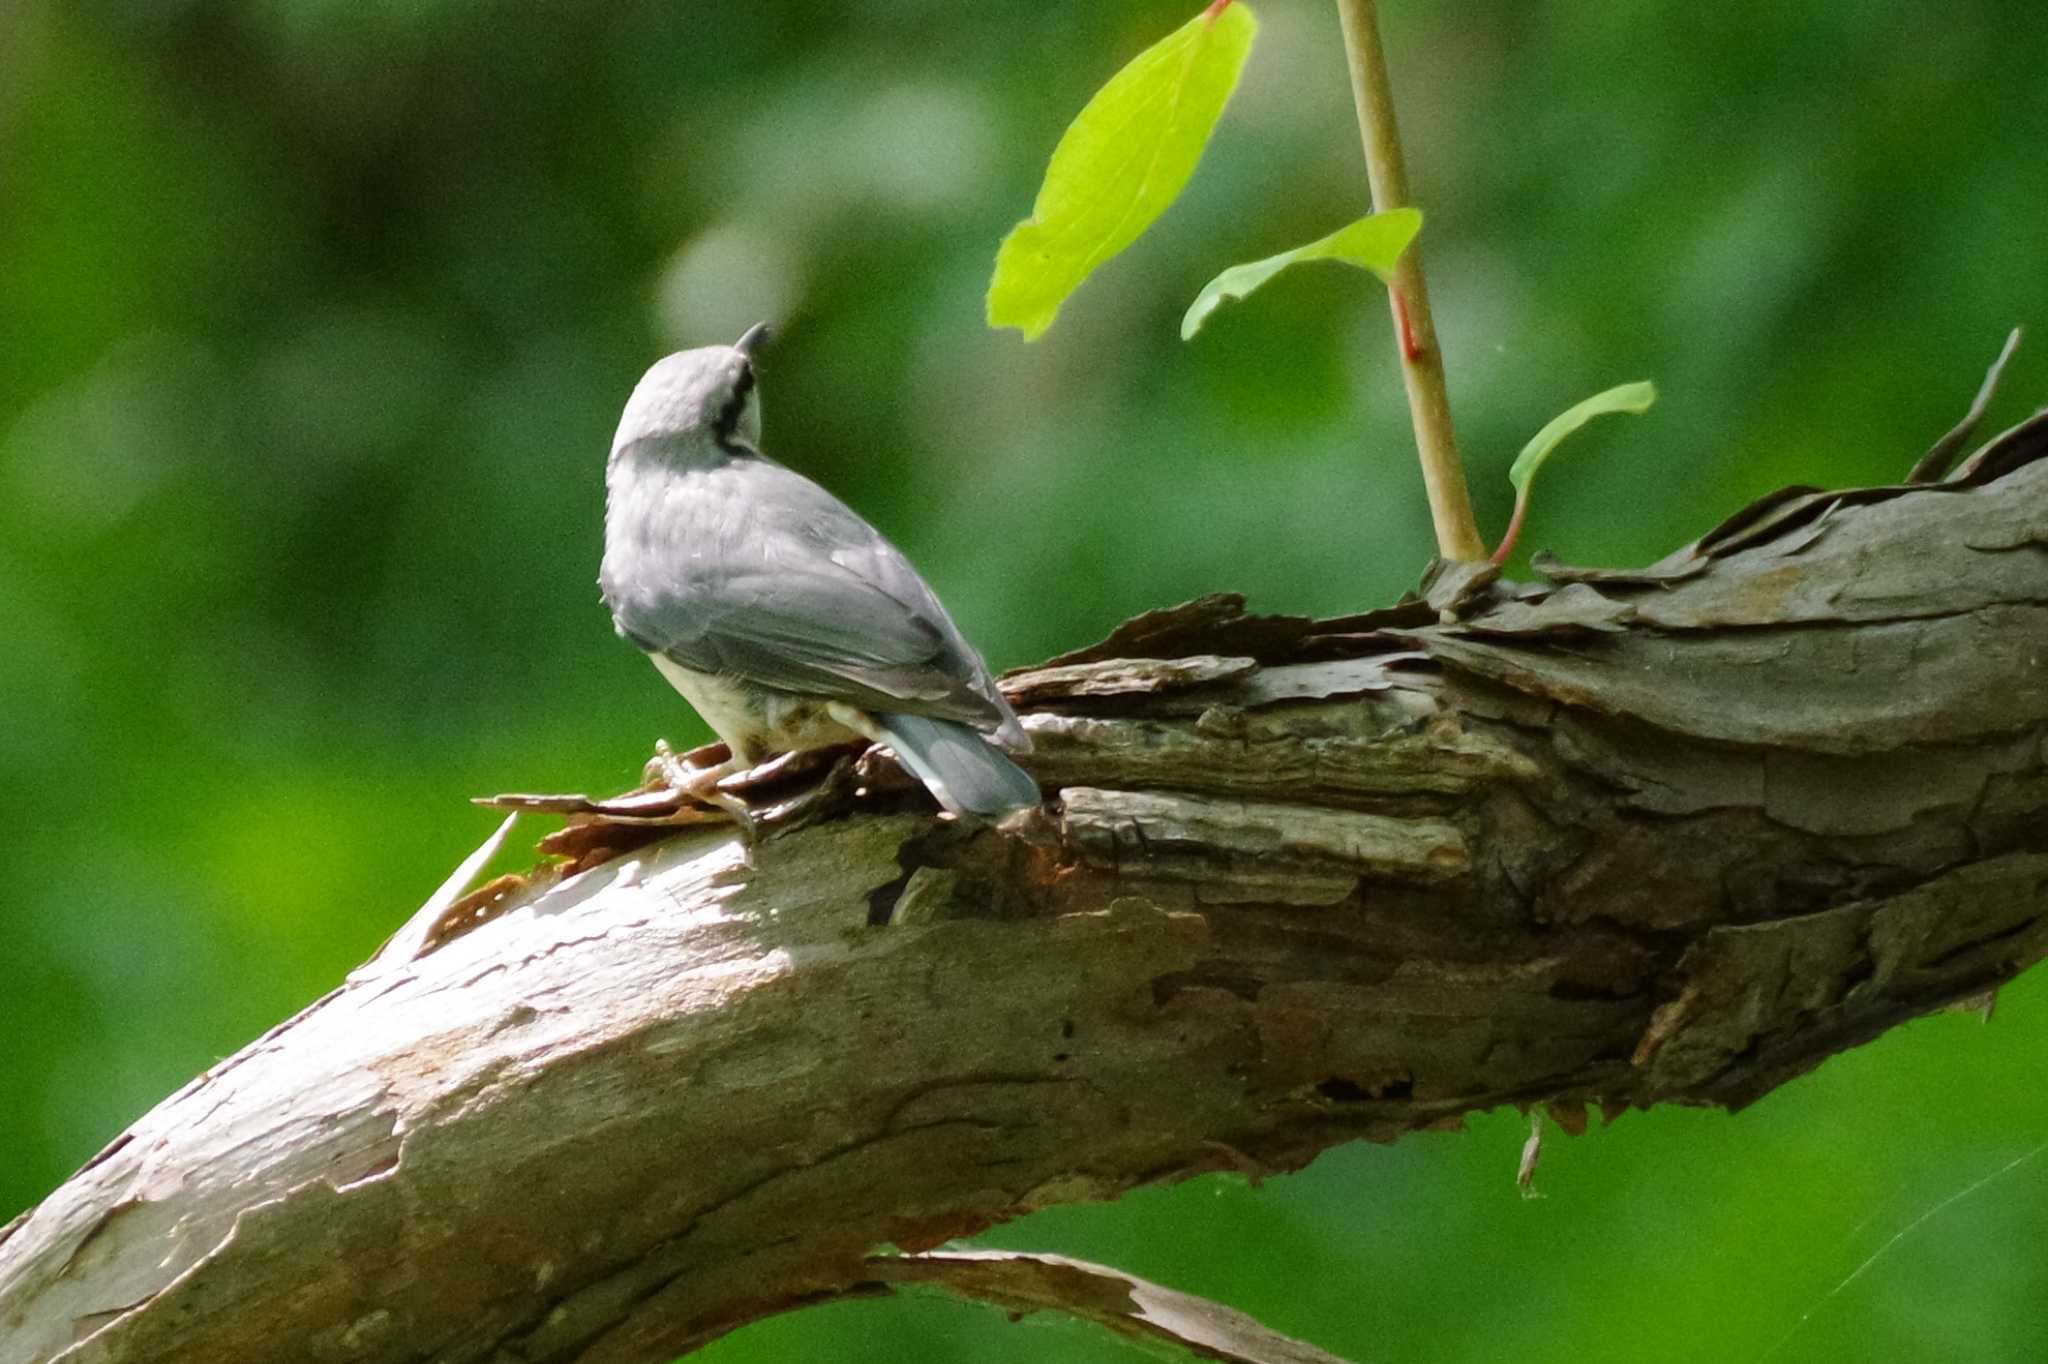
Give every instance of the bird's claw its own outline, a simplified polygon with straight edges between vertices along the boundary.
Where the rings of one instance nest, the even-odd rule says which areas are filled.
[[[665,739],[657,739],[654,756],[647,765],[647,778],[660,780],[671,791],[722,810],[733,818],[739,828],[744,842],[750,847],[758,841],[759,826],[750,806],[741,798],[723,789],[720,784],[737,770],[736,760],[701,768],[693,767],[674,751]]]
[[[665,738],[658,738],[655,742],[654,756],[646,763],[643,775],[648,782],[658,780],[671,790],[679,789],[686,784],[689,769]]]

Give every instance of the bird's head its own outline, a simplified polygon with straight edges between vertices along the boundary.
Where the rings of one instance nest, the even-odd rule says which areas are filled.
[[[638,382],[625,408],[613,444],[614,454],[635,442],[651,439],[701,442],[707,455],[716,447],[737,444],[759,446],[761,425],[754,356],[770,335],[766,324],[756,324],[733,345],[703,347],[670,354],[654,364]]]

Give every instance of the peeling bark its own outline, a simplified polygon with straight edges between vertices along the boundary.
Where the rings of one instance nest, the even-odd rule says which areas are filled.
[[[1994,989],[2048,949],[2048,428],[2039,420],[1998,439],[1941,484],[1775,497],[1646,571],[1549,569],[1553,587],[1502,584],[1482,571],[1439,579],[1424,601],[1330,622],[1248,616],[1226,597],[1141,617],[1098,646],[1011,680],[1037,746],[1030,768],[1056,798],[1036,825],[974,832],[933,820],[902,783],[840,763],[749,856],[725,828],[577,825],[553,841],[569,871],[493,887],[412,934],[331,994],[173,1095],[0,1237],[0,1361],[658,1361],[763,1315],[875,1286],[874,1246],[925,1249],[1027,1210],[1208,1170],[1284,1171],[1355,1137],[1383,1140],[1501,1104],[1543,1104],[1570,1131],[1590,1106],[1740,1105],[1908,1017]]]
[[[978,1251],[871,1258],[869,1265],[878,1285],[902,1284],[938,1288],[964,1299],[998,1307],[1017,1318],[1042,1310],[1055,1310],[1101,1326],[1153,1348],[1165,1346],[1223,1364],[1348,1364],[1344,1360],[1273,1331],[1232,1308],[1166,1288],[1109,1267],[1059,1256]]]

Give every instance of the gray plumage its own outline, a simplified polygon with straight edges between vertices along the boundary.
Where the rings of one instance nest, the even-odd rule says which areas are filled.
[[[708,347],[670,355],[648,370],[627,404],[608,460],[605,553],[599,582],[619,633],[641,648],[732,749],[732,771],[776,753],[864,737],[888,744],[947,809],[988,818],[1040,802],[1034,781],[980,736],[1026,752],[1029,741],[981,659],[901,552],[829,491],[759,452],[759,403],[751,352],[760,328],[735,347]]]

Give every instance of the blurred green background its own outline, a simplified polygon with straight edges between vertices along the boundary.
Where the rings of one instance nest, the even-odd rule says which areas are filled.
[[[1217,268],[1309,240],[1363,211],[1362,171],[1332,6],[1269,0],[1247,78],[1186,198],[1030,347],[981,324],[986,271],[1061,130],[1096,85],[1198,3],[484,3],[480,0],[13,0],[0,11],[0,749],[12,861],[0,912],[0,1221],[34,1201],[162,1095],[340,980],[490,828],[470,793],[625,786],[658,733],[693,742],[704,733],[597,606],[602,461],[621,402],[652,358],[771,317],[784,328],[765,375],[767,448],[847,496],[909,551],[998,667],[1088,642],[1136,611],[1227,588],[1272,611],[1340,612],[1382,603],[1414,580],[1431,547],[1378,289],[1334,265],[1295,272],[1179,344],[1179,312]],[[1665,395],[1652,414],[1595,427],[1547,477],[1524,545],[1607,564],[1652,559],[1777,484],[1889,482],[1960,413],[2010,325],[2048,326],[2048,29],[2038,0],[1695,4],[1670,0],[1388,0],[1386,19],[1456,407],[1485,526],[1506,520],[1506,462],[1537,424],[1596,388],[1649,376]],[[1347,1149],[1261,1189],[1213,1178],[1011,1223],[981,1241],[1091,1256],[1230,1303],[1360,1360],[2048,1358],[2048,1155],[1945,1202],[2048,1140],[2048,979],[2009,989],[1991,1026],[1952,1016],[1906,1027],[1740,1114],[1654,1112],[1550,1147],[1532,1203],[1512,1188],[1523,1119],[1490,1114],[1466,1134]],[[1085,1330],[910,1300],[840,1306],[762,1324],[712,1347],[712,1360],[1129,1360],[1131,1348]],[[2048,398],[2048,343],[2016,360],[1994,426]]]

